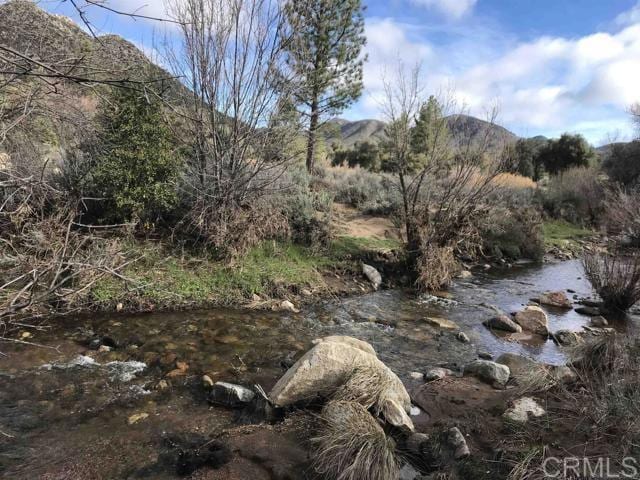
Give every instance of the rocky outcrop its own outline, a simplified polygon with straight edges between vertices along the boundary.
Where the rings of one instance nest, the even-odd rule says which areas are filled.
[[[357,369],[372,369],[376,374],[371,376],[383,380],[383,389],[377,396],[375,408],[380,411],[387,422],[395,426],[413,430],[413,424],[409,416],[411,405],[410,397],[400,379],[383,363],[376,356],[371,346],[365,347],[356,339],[348,337],[327,337],[319,342],[293,365],[277,383],[271,391],[269,397],[276,406],[282,407],[320,397],[329,398],[341,387],[347,383]],[[382,387],[371,384],[366,388],[374,389]]]
[[[504,388],[509,380],[510,376],[510,370],[507,366],[494,362],[486,360],[477,360],[465,366],[464,371],[464,375],[471,375],[498,388]]]
[[[382,277],[380,273],[373,267],[369,265],[363,263],[362,267],[364,276],[371,282],[374,289],[377,290],[379,289],[382,283]]]
[[[549,332],[549,327],[548,318],[545,312],[541,308],[534,306],[527,306],[524,310],[516,313],[515,318],[515,322],[522,327],[522,330],[544,336],[548,336]]]
[[[569,309],[573,308],[572,303],[568,298],[565,293],[561,291],[555,292],[548,292],[541,295],[539,299],[540,304],[554,307],[558,308]]]
[[[486,327],[493,330],[499,330],[512,333],[522,333],[522,327],[516,323],[509,317],[505,315],[499,315],[483,322]]]

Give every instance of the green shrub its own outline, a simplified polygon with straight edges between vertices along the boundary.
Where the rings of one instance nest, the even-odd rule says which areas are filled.
[[[540,260],[544,254],[544,239],[542,233],[542,220],[540,214],[536,208],[531,206],[518,208],[504,207],[494,208],[489,215],[489,219],[481,233],[485,253],[500,258],[515,260],[523,257],[535,260]]]
[[[176,182],[180,175],[182,162],[173,152],[170,134],[162,114],[162,106],[158,101],[149,98],[136,91],[119,89],[103,104],[101,115],[102,132],[96,166],[93,172],[93,187],[96,191],[96,195],[105,199],[104,217],[109,221],[127,221],[135,219],[153,222],[177,203]]]
[[[388,214],[397,210],[400,205],[400,196],[388,175],[374,173],[358,168],[346,168],[342,167],[327,170],[324,181],[326,188],[333,192],[335,201],[349,205],[360,210],[364,213],[373,214]]]

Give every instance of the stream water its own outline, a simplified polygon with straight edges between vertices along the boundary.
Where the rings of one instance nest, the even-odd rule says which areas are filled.
[[[508,312],[519,310],[532,298],[548,290],[572,290],[578,298],[589,297],[592,292],[578,261],[534,266],[518,266],[508,270],[478,274],[453,286],[450,301],[435,301],[430,297],[416,298],[399,291],[384,291],[351,298],[325,302],[297,313],[220,310],[129,316],[111,315],[68,319],[55,323],[50,330],[35,333],[29,340],[56,348],[48,349],[1,343],[0,370],[0,477],[15,479],[46,479],[139,478],[158,458],[158,444],[170,432],[197,432],[207,435],[234,423],[234,415],[229,411],[207,405],[200,379],[204,373],[213,379],[248,385],[260,384],[267,392],[288,366],[309,347],[314,338],[329,335],[349,335],[371,342],[379,355],[407,384],[413,383],[408,373],[444,363],[465,364],[484,351],[496,356],[505,352],[517,352],[547,363],[560,364],[566,360],[564,351],[551,341],[512,342],[489,331],[480,323],[492,315],[491,305]],[[560,329],[579,330],[590,320],[572,311],[548,310],[552,332]],[[422,320],[430,315],[450,319],[472,339],[467,345],[455,339],[455,331],[441,330]],[[98,352],[87,347],[91,338],[106,337],[118,346],[109,352]],[[174,478],[159,471],[149,478]],[[635,322],[615,326],[624,330]]]

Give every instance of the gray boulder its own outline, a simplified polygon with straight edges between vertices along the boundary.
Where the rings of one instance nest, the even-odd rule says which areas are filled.
[[[515,314],[515,322],[521,326],[524,331],[530,332],[544,336],[548,336],[549,332],[549,327],[548,318],[545,312],[541,308],[534,306],[528,306],[522,311]]]
[[[216,382],[211,388],[207,399],[209,403],[222,406],[233,408],[241,407],[251,402],[255,398],[255,393],[251,390],[243,386],[222,382]]]
[[[380,273],[373,267],[369,265],[363,263],[362,265],[363,273],[373,286],[375,290],[378,290],[382,283],[382,277]]]
[[[522,327],[516,323],[509,317],[505,315],[499,315],[483,322],[484,325],[490,329],[499,330],[508,332],[513,333],[522,333]]]
[[[464,375],[472,375],[485,382],[500,388],[504,388],[510,377],[510,371],[509,367],[492,361],[484,360],[476,360],[465,366],[464,371]]]

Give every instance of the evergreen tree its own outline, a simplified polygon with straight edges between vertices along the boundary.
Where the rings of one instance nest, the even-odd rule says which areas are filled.
[[[324,116],[337,115],[359,98],[363,88],[363,64],[362,49],[365,44],[363,8],[360,0],[289,0],[285,7],[285,11],[292,33],[292,39],[287,43],[288,55],[288,63],[292,76],[299,84],[297,89],[296,102],[303,110],[308,119],[307,170],[312,172],[314,165],[317,134]]]
[[[581,166],[589,166],[596,158],[595,152],[583,136],[565,133],[559,139],[550,141],[546,147],[540,152],[540,160],[548,173],[553,174],[560,173],[572,167]]]
[[[108,203],[107,216],[109,220],[126,221],[137,219],[151,222],[176,203],[177,197],[175,184],[180,174],[181,161],[173,154],[169,131],[164,121],[160,103],[150,99],[136,91],[117,89],[109,100],[104,103],[101,114],[102,136],[99,155],[93,178],[95,187]]]
[[[414,126],[411,131],[411,148],[412,152],[410,170],[417,170],[424,167],[427,162],[436,159],[442,160],[443,155],[446,156],[449,145],[449,131],[447,121],[444,115],[442,105],[434,96],[430,96],[427,102],[421,107]]]

